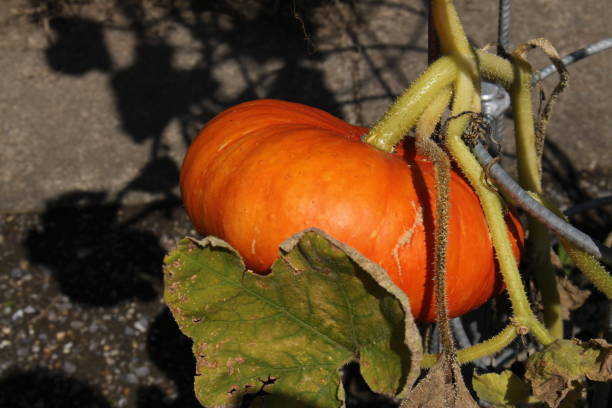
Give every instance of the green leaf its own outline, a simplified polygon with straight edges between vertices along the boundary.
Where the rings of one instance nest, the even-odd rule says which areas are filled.
[[[525,377],[530,383],[535,397],[547,403],[553,408],[558,407],[568,395],[573,397],[580,392],[584,385],[586,378],[596,381],[607,381],[612,380],[612,346],[602,339],[593,339],[587,342],[560,339],[546,346],[542,352],[534,353],[528,360]],[[574,402],[571,406],[577,406]]]
[[[238,406],[244,395],[257,392],[264,386],[266,407],[337,407],[341,405],[342,390],[339,369],[350,360],[359,360],[364,377],[374,391],[396,396],[419,373],[410,369],[416,365],[405,342],[420,343],[405,295],[395,292],[396,287],[382,288],[390,283],[382,268],[320,231],[310,230],[294,236],[281,245],[280,256],[267,276],[260,276],[246,270],[240,257],[229,245],[211,236],[201,241],[185,239],[165,259],[165,299],[182,331],[194,341],[193,349],[196,359],[195,391],[200,402],[209,408]]]
[[[490,403],[495,407],[513,407],[530,402],[530,387],[511,371],[507,370],[500,373],[489,373],[481,375],[474,374],[472,381],[472,385],[479,398]]]

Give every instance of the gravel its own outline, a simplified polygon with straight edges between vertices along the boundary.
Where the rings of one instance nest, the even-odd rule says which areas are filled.
[[[92,238],[87,232],[75,239],[71,232],[51,231],[53,222],[46,221],[44,214],[0,215],[0,232],[4,239],[0,251],[0,291],[3,295],[0,306],[0,407],[199,407],[193,393],[193,359],[190,349],[190,341],[180,333],[162,299],[162,283],[161,256],[156,257],[153,267],[147,260],[138,258],[129,260],[119,253],[108,252],[97,268],[91,269],[92,251],[83,256],[78,242]],[[137,246],[139,241],[155,245],[159,254],[165,253],[178,239],[190,232],[191,228],[181,208],[172,204],[160,210],[150,212],[121,233],[94,234],[100,245],[109,245],[109,240],[118,240],[122,247]],[[124,208],[114,224],[105,226],[112,230],[118,229],[124,220],[147,211],[146,207]],[[120,288],[133,281],[123,276],[130,273],[146,273],[148,285],[144,290],[141,283],[133,286],[130,292]],[[41,257],[37,248],[51,246],[59,258],[44,257],[46,261],[30,261]],[[85,212],[70,219],[73,225],[92,220],[91,213]],[[87,279],[68,279],[66,268],[75,275],[88,268]],[[76,255],[74,263],[66,262],[69,254]],[[164,238],[150,239],[161,231]],[[111,293],[110,300],[102,302],[106,293]],[[33,234],[38,236],[37,244],[31,238]],[[106,209],[98,209],[103,215]],[[61,259],[60,264],[52,259]]]

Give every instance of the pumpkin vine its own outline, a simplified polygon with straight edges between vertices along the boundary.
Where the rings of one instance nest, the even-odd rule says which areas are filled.
[[[518,334],[532,333],[543,345],[563,336],[559,310],[559,299],[549,258],[550,234],[546,226],[532,216],[529,221],[530,249],[538,260],[536,280],[542,292],[545,309],[544,325],[538,320],[530,307],[505,228],[501,199],[486,186],[486,173],[461,138],[471,115],[461,115],[466,112],[480,113],[479,85],[481,77],[498,83],[510,90],[515,117],[519,172],[522,187],[538,196],[542,195],[538,142],[542,144],[543,128],[534,123],[531,102],[532,69],[523,57],[526,49],[541,45],[559,67],[562,77],[560,88],[568,81],[560,60],[550,45],[541,40],[534,40],[518,47],[509,61],[481,50],[476,51],[469,45],[452,0],[432,0],[431,4],[436,30],[443,54],[421,76],[390,108],[364,139],[368,143],[384,151],[390,151],[418,120],[438,123],[445,110],[440,110],[433,117],[413,108],[445,97],[448,87],[452,87],[451,118],[446,131],[442,136],[444,145],[480,197],[498,259],[513,309],[513,315],[509,323],[516,329],[507,328],[491,340],[459,352],[459,359],[463,362],[490,354],[504,347]],[[573,257],[593,282],[608,282],[609,276],[595,260],[572,246]],[[435,356],[425,356],[424,365],[429,366],[435,361]],[[548,104],[543,122],[551,115]],[[606,284],[597,284],[606,291]],[[438,79],[437,85],[429,82]]]

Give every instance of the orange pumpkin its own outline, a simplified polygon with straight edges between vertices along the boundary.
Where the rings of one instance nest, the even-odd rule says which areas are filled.
[[[368,129],[351,125],[318,109],[299,104],[275,100],[258,100],[237,105],[219,114],[204,127],[188,150],[182,166],[180,184],[185,207],[196,229],[201,233],[220,237],[232,245],[243,257],[247,267],[258,273],[266,273],[278,255],[278,245],[291,235],[310,227],[316,227],[354,248],[386,269],[393,281],[408,294],[415,319],[422,321],[435,320],[433,289],[434,170],[431,163],[416,154],[410,140],[393,154],[384,153],[359,140]],[[485,219],[476,195],[460,175],[454,172],[451,177],[447,272],[448,309],[451,317],[461,315],[481,305],[502,288]],[[510,217],[513,234],[517,241],[522,241],[522,230],[516,217]]]

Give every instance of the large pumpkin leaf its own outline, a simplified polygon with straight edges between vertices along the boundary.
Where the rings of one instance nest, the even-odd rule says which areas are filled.
[[[182,331],[194,341],[193,349],[196,359],[195,391],[200,402],[208,407],[236,407],[245,395],[254,393],[265,387],[265,407],[335,407],[343,405],[339,369],[350,360],[360,361],[364,377],[374,391],[396,396],[402,389],[408,389],[418,372],[420,354],[418,332],[411,317],[407,297],[390,282],[383,269],[320,231],[310,230],[292,237],[281,246],[280,255],[268,276],[260,276],[246,270],[238,254],[227,244],[217,238],[207,238],[201,241],[185,238],[165,259],[165,299]]]

